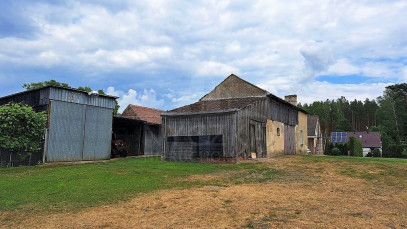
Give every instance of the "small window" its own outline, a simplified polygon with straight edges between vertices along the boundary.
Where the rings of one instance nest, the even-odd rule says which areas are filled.
[[[277,136],[280,136],[280,128],[277,128]]]
[[[303,146],[303,130],[300,130],[300,145]]]

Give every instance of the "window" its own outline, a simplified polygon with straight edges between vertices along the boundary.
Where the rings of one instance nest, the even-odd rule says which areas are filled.
[[[280,128],[277,128],[277,136],[280,136]]]
[[[300,130],[300,145],[303,146],[303,130]]]

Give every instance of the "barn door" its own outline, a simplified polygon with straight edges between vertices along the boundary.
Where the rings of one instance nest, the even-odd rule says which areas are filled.
[[[47,156],[46,162],[67,161],[75,161],[82,160],[83,143],[84,135],[85,105],[70,103],[59,101],[51,101],[50,110],[50,121],[48,145]]]
[[[250,134],[250,153],[256,153],[257,158],[258,157],[265,157],[266,153],[266,124],[258,121],[250,120],[249,128]]]
[[[93,160],[110,159],[110,149],[112,126],[112,113],[111,109],[90,106],[86,106],[86,112],[84,132],[83,155],[82,160]],[[103,125],[100,124],[103,123]]]
[[[295,126],[285,125],[284,128],[284,150],[286,155],[294,155],[296,150],[295,133]]]

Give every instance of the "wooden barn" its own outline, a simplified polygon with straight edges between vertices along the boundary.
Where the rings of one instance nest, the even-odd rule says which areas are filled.
[[[288,102],[232,74],[196,103],[171,110],[162,114],[164,135],[163,150],[163,156],[165,160],[174,161],[194,161],[207,158],[216,159],[229,159],[259,157],[270,157],[278,155],[303,153],[307,153],[307,113],[296,105],[296,95],[287,96]]]

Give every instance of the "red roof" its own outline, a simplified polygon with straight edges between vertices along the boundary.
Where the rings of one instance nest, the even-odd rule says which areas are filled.
[[[130,104],[125,110],[122,115],[122,116],[135,118],[136,119],[145,121],[151,123],[157,124],[161,124],[162,122],[161,116],[160,116],[164,111],[162,110],[151,108],[135,105]]]
[[[362,142],[362,147],[367,148],[381,148],[381,143],[380,132],[347,132],[347,142],[350,137],[354,137]]]

